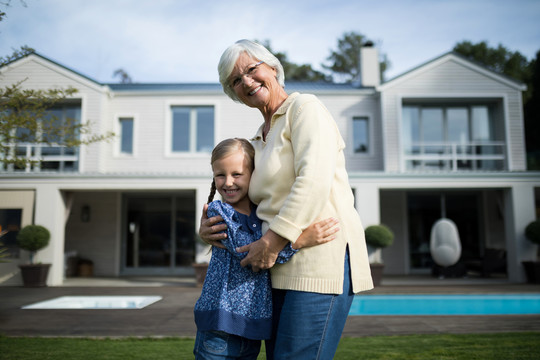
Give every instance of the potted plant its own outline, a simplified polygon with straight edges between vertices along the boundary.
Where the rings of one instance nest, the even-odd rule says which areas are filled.
[[[374,285],[377,286],[381,283],[384,266],[382,259],[381,249],[391,245],[394,239],[394,233],[385,225],[381,224],[379,225],[374,225],[368,226],[365,230],[366,243],[370,249],[370,255],[369,257],[372,277]]]
[[[540,253],[540,247],[537,253],[537,257],[536,261],[523,261],[524,268],[526,273],[527,281],[530,283],[540,283],[540,262],[538,254]],[[528,240],[535,244],[540,245],[540,220],[536,219],[538,220],[529,223],[525,229],[525,235]]]
[[[19,247],[30,252],[30,264],[23,264],[19,265],[23,279],[24,287],[42,287],[46,286],[46,281],[51,264],[34,264],[34,257],[36,252],[46,247],[49,243],[50,237],[50,233],[48,229],[40,225],[28,225],[19,231],[17,238],[17,242]]]

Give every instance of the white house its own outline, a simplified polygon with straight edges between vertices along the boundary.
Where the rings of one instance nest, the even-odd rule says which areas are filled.
[[[9,263],[0,263],[0,284],[17,285],[22,283],[17,264],[27,262],[27,254],[17,249],[14,235],[22,226],[33,223],[46,226],[52,233],[51,244],[37,254],[38,261],[52,264],[48,285],[61,285],[66,274],[65,259],[74,254],[93,262],[95,276],[117,277],[131,275],[192,275],[191,263],[206,258],[207,252],[195,240],[200,215],[210,189],[211,177],[209,152],[218,141],[230,137],[252,137],[262,120],[258,111],[235,103],[224,95],[219,84],[101,84],[38,54],[31,54],[0,68],[0,87],[24,80],[23,87],[38,89],[73,86],[79,90],[71,100],[53,110],[59,116],[92,121],[95,132],[115,131],[115,141],[98,143],[75,150],[53,147],[39,148],[30,144],[18,144],[17,150],[43,157],[42,165],[20,169],[4,166],[0,171],[0,225],[11,232],[2,239],[14,254]],[[525,281],[521,261],[535,259],[537,248],[524,238],[524,227],[538,216],[540,205],[540,174],[526,171],[522,100],[523,84],[490,71],[455,54],[448,53],[383,84],[367,76],[379,70],[363,68],[364,80],[359,84],[286,83],[286,90],[316,94],[332,113],[347,144],[347,164],[357,209],[365,226],[381,223],[388,225],[396,235],[394,244],[383,251],[386,274],[429,273],[433,264],[429,251],[430,226],[441,217],[451,218],[458,227],[462,244],[462,262],[484,258],[488,249],[499,249],[506,253],[505,272],[510,282]],[[377,56],[368,50],[362,56]]]

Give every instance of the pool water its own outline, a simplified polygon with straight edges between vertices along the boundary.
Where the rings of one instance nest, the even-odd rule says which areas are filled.
[[[141,309],[162,299],[162,296],[65,296],[21,307],[23,309]]]
[[[483,294],[479,295],[358,295],[354,298],[349,315],[357,316],[362,315],[505,315],[528,314],[540,314],[540,294]]]

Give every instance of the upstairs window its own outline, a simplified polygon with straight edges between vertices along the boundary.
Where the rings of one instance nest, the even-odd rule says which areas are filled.
[[[81,108],[80,103],[67,103],[67,104],[55,106],[46,111],[45,115],[38,119],[37,124],[38,129],[32,129],[21,127],[12,130],[14,135],[17,140],[5,145],[8,149],[6,153],[1,155],[7,158],[26,158],[33,161],[25,166],[19,166],[15,164],[2,165],[0,170],[33,172],[44,171],[52,171],[65,172],[78,170],[79,154],[79,148],[69,148],[61,144],[68,141],[79,134],[67,134],[62,131],[62,126],[70,124],[80,124],[81,118]]]
[[[369,119],[366,117],[353,117],[353,148],[355,154],[364,154],[369,153]]]
[[[503,170],[505,162],[505,147],[503,127],[497,121],[495,106],[486,104],[454,105],[404,105],[402,111],[402,135],[403,155],[405,162],[405,170]]]
[[[119,117],[120,141],[120,153],[129,155],[133,154],[133,147],[134,125],[134,119],[131,117]]]
[[[200,152],[211,152],[214,146],[214,107],[210,106],[172,106],[172,128],[171,149],[173,153],[189,152],[193,153]]]

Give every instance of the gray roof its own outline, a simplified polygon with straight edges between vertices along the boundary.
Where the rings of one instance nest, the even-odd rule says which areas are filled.
[[[160,92],[164,91],[169,92],[189,92],[210,91],[223,92],[221,84],[217,83],[129,83],[125,84],[117,83],[108,83],[107,85],[113,92],[151,92],[153,91]],[[285,89],[288,91],[297,91],[301,92],[312,91],[353,91],[363,89],[352,84],[321,82],[285,82]]]

